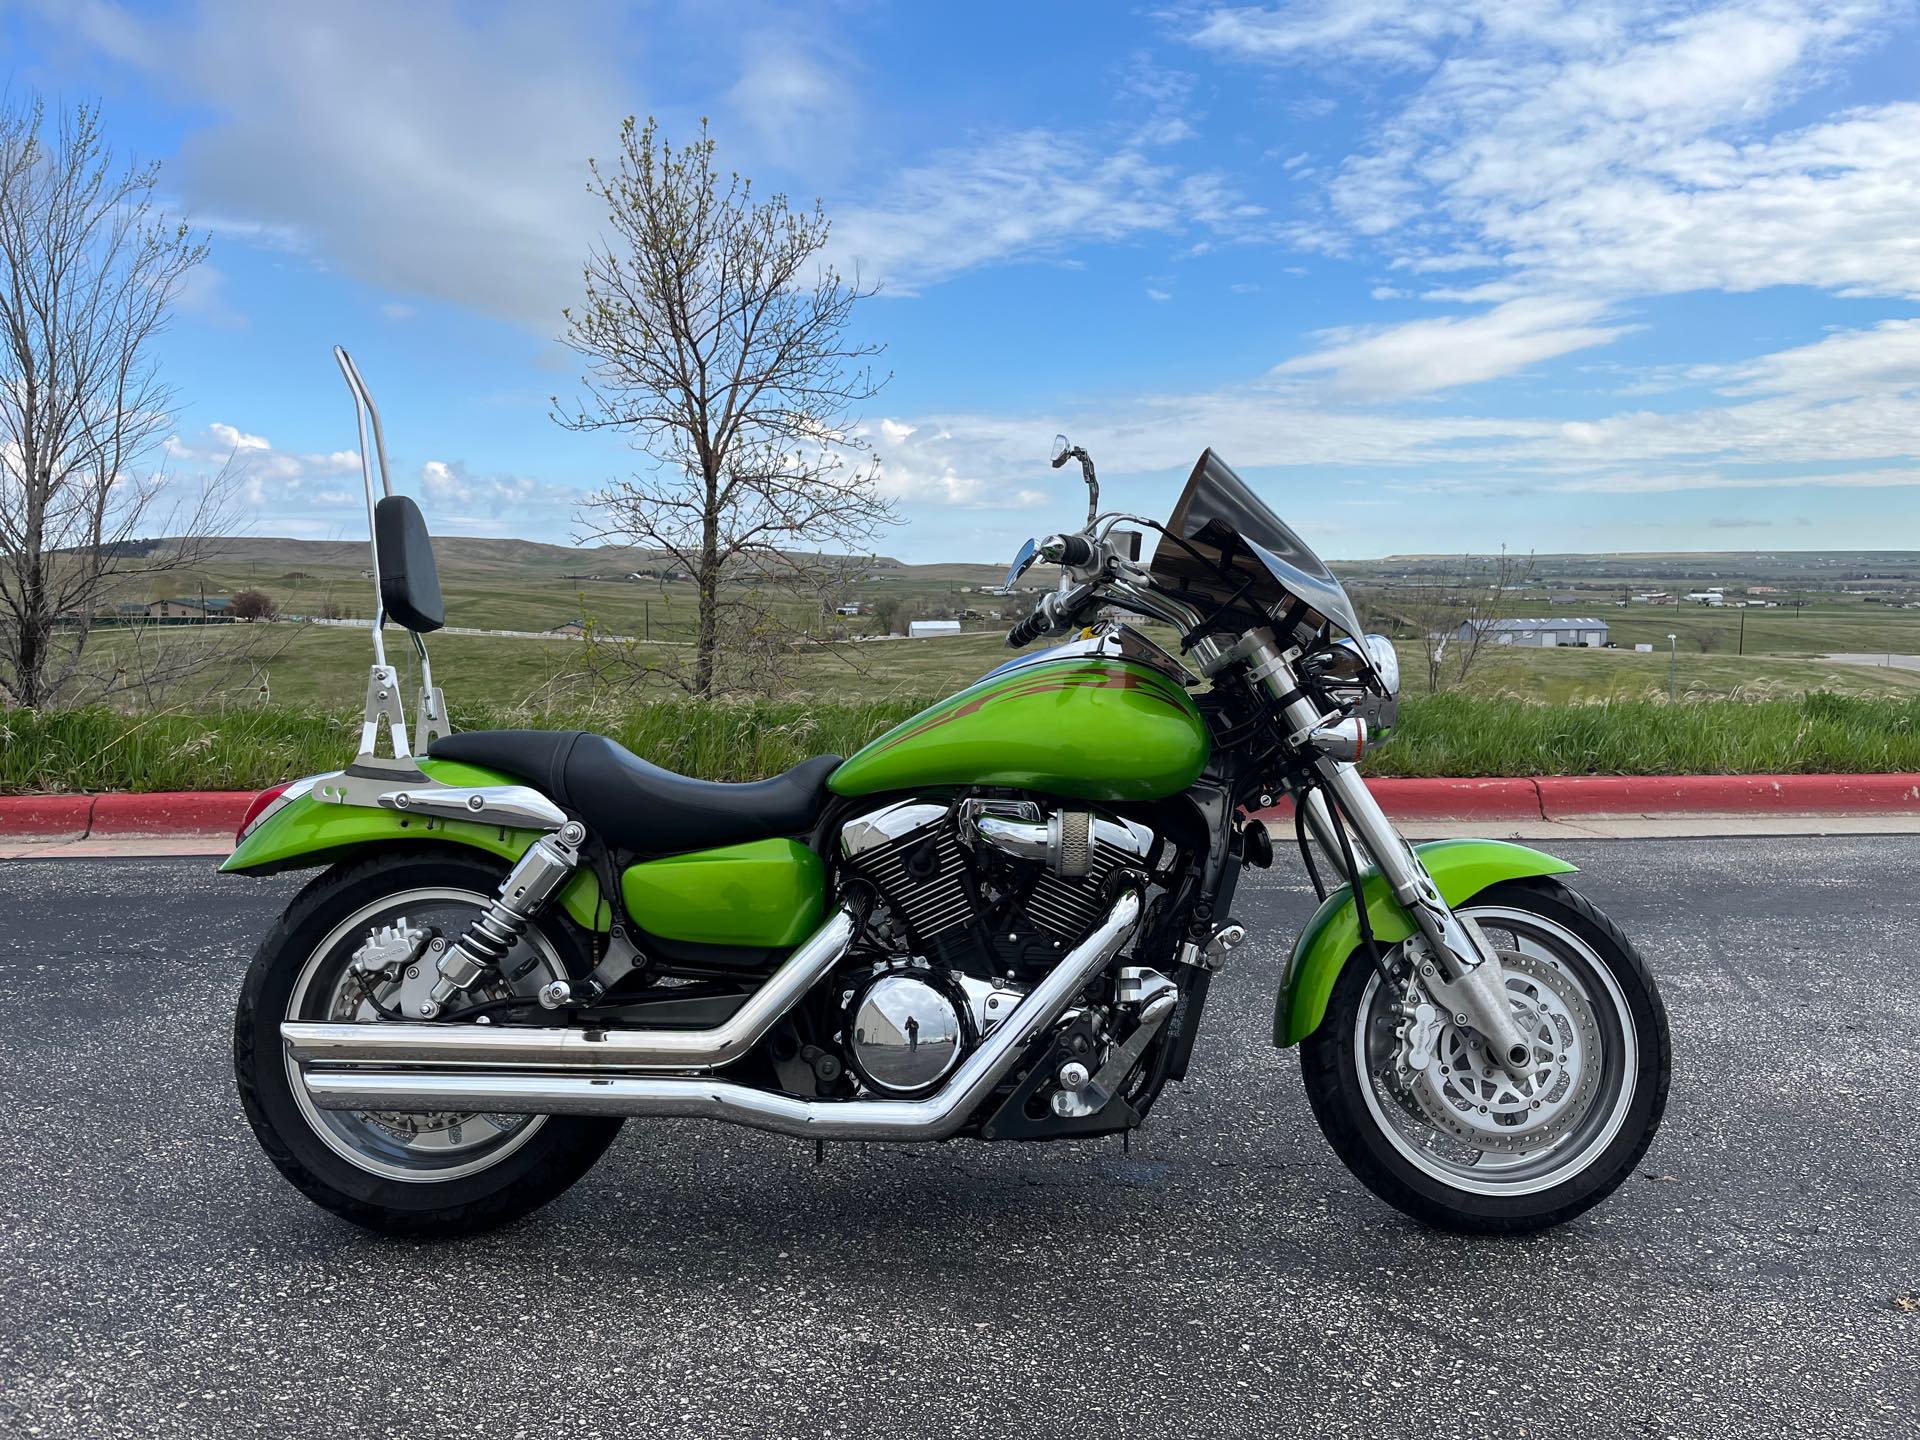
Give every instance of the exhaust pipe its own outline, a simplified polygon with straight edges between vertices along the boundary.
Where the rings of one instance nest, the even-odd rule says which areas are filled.
[[[752,1049],[770,1028],[844,957],[856,936],[856,924],[850,912],[842,907],[721,1025],[701,1030],[629,1030],[395,1023],[285,1022],[280,1029],[290,1055],[301,1063],[364,1063],[398,1066],[456,1066],[474,1070],[530,1068],[704,1071],[728,1065]]]
[[[712,1078],[561,1074],[480,1074],[440,1071],[307,1070],[303,1079],[320,1109],[419,1112],[582,1114],[606,1116],[662,1116],[712,1119],[802,1138],[845,1140],[932,1141],[951,1136],[1001,1082],[1031,1044],[1045,1034],[1086,984],[1102,972],[1132,937],[1143,908],[1139,891],[1123,892],[1101,924],[1075,947],[967,1058],[940,1092],[919,1100],[807,1100]]]

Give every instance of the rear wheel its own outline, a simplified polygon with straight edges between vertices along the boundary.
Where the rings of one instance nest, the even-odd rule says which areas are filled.
[[[1641,958],[1617,928],[1580,896],[1551,879],[1497,884],[1461,908],[1500,954],[1515,1017],[1534,1050],[1531,1064],[1517,1076],[1496,1063],[1475,1032],[1430,1009],[1409,1014],[1400,993],[1359,955],[1343,968],[1320,1026],[1302,1045],[1303,1077],[1317,1121],[1347,1166],[1375,1194],[1409,1215],[1442,1228],[1484,1233],[1519,1233],[1558,1224],[1599,1202],[1628,1176],[1650,1143],[1664,1110],[1671,1060],[1665,1009]],[[1402,982],[1410,967],[1402,946],[1385,957]]]
[[[504,872],[496,863],[457,852],[383,855],[328,870],[297,896],[258,950],[243,986],[235,1027],[236,1077],[247,1118],[270,1159],[310,1199],[354,1222],[387,1232],[423,1236],[474,1233],[520,1217],[559,1194],[589,1169],[620,1129],[619,1119],[452,1113],[426,1115],[322,1110],[314,1102],[279,1036],[283,1020],[370,1021],[416,1019],[436,977],[436,959],[490,903]],[[582,937],[561,915],[539,919],[506,959],[490,989],[468,992],[472,1001],[531,996],[545,981],[584,973],[588,963]]]

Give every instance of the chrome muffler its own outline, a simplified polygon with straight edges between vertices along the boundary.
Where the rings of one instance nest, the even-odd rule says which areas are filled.
[[[400,1023],[285,1022],[280,1029],[290,1055],[302,1064],[339,1063],[448,1067],[487,1071],[518,1068],[704,1071],[724,1067],[750,1051],[770,1028],[845,956],[857,932],[853,916],[842,907],[722,1024],[703,1030],[633,1030]]]
[[[920,1100],[808,1100],[703,1076],[662,1076],[309,1069],[303,1075],[309,1094],[321,1109],[363,1111],[568,1114],[704,1118],[809,1139],[923,1141],[943,1139],[955,1132],[1000,1083],[1026,1050],[1052,1027],[1081,990],[1111,963],[1133,935],[1142,911],[1142,894],[1131,889],[1120,895],[1106,916],[966,1059],[941,1090]]]

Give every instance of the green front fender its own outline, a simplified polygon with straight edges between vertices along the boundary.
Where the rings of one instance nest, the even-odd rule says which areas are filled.
[[[1282,1047],[1299,1043],[1320,1024],[1339,972],[1360,947],[1359,919],[1348,886],[1332,891],[1314,914],[1297,941],[1282,978],[1275,1011],[1274,1041]],[[1430,842],[1413,847],[1449,906],[1459,906],[1487,888],[1502,881],[1573,872],[1577,867],[1537,850],[1507,842],[1463,839]],[[1406,939],[1415,929],[1413,919],[1393,897],[1383,876],[1369,868],[1362,876],[1373,933],[1384,946]]]
[[[464,845],[510,861],[517,861],[540,835],[539,831],[405,814],[401,812],[318,801],[307,795],[290,802],[245,838],[220,866],[221,872],[270,872],[327,865],[353,852],[377,846],[426,842]],[[610,928],[611,914],[591,869],[581,869],[558,897],[565,911],[583,927],[604,932]],[[512,778],[478,767],[427,759],[420,767],[445,784],[460,786],[515,784]]]

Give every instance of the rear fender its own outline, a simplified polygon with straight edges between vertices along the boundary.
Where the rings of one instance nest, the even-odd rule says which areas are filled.
[[[267,873],[329,865],[349,854],[374,847],[442,843],[466,846],[515,863],[543,832],[315,800],[309,793],[281,807],[245,838],[220,866],[221,873]],[[612,917],[592,870],[583,867],[559,894],[560,905],[575,921],[587,929],[606,932]],[[512,778],[484,768],[425,759],[420,767],[435,779],[456,786],[517,784]]]
[[[1338,974],[1347,963],[1368,963],[1360,953],[1359,919],[1349,886],[1341,886],[1326,897],[1299,937],[1283,974],[1275,1009],[1274,1044],[1284,1047],[1299,1043],[1320,1025]],[[1508,842],[1466,839],[1431,842],[1413,847],[1448,905],[1460,906],[1489,887],[1502,881],[1574,872],[1577,867],[1542,852]],[[1371,867],[1361,876],[1375,938],[1385,947],[1407,938],[1416,930],[1414,920],[1394,898],[1384,878]]]

